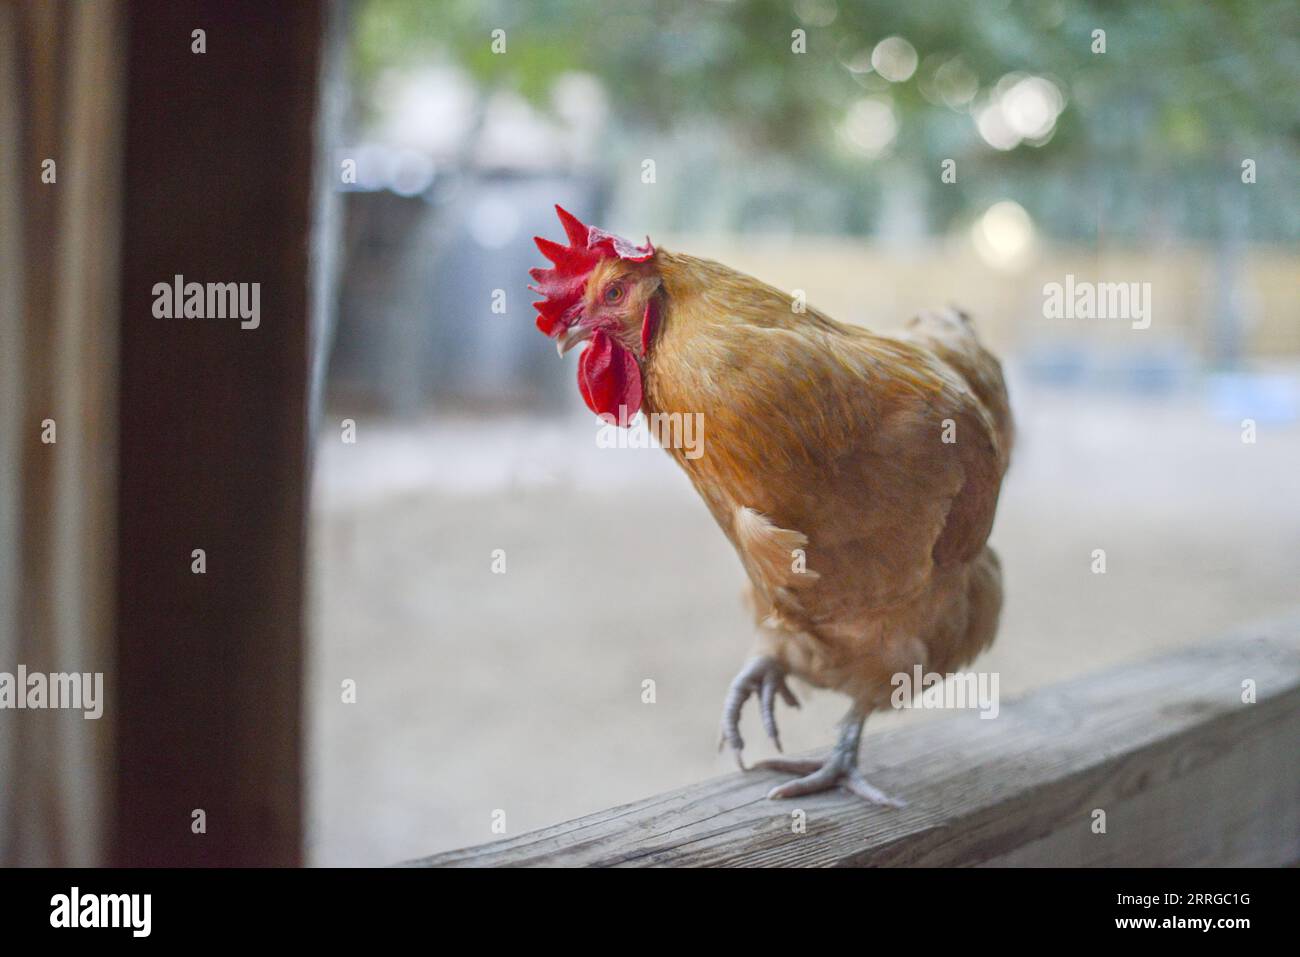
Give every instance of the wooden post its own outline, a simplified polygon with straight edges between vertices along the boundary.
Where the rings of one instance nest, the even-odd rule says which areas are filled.
[[[303,589],[309,362],[309,243],[316,159],[315,122],[326,4],[309,0],[271,6],[249,0],[171,0],[133,7],[128,36],[121,316],[118,659],[112,698],[118,737],[114,862],[125,865],[294,865],[301,862]],[[154,284],[172,284],[179,275],[187,282],[260,284],[260,322],[247,329],[239,318],[157,318]]]

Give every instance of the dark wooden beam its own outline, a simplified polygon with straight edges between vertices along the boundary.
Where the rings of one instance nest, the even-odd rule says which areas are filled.
[[[301,863],[303,598],[309,356],[309,242],[316,161],[315,126],[325,3],[308,0],[272,5],[246,0],[169,0],[132,5],[128,32],[121,305],[118,668],[110,699],[117,735],[114,860],[123,865],[293,865]],[[153,288],[179,275],[187,282],[260,283],[260,325],[246,330],[237,318],[157,318]],[[205,552],[206,573],[191,571],[195,549]],[[194,30],[204,30],[206,53],[192,52]],[[194,812],[203,811],[207,833],[194,833]]]

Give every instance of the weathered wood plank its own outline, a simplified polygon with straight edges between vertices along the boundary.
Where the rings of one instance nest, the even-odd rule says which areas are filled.
[[[1233,637],[1034,692],[1020,700],[1004,702],[996,720],[980,719],[974,711],[958,712],[866,739],[862,769],[876,785],[910,802],[902,811],[876,808],[839,793],[777,803],[764,796],[778,776],[768,772],[739,773],[505,840],[408,862],[413,866],[667,866],[1276,865],[1300,862],[1300,618],[1246,628]],[[792,811],[806,812],[806,833],[792,833]],[[1242,703],[1245,680],[1256,682],[1257,703]],[[1094,810],[1105,811],[1106,833],[1093,833]]]

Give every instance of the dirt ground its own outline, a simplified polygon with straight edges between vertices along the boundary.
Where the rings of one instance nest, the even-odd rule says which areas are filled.
[[[576,413],[561,419],[436,420],[406,427],[360,420],[356,444],[345,445],[328,428],[318,456],[312,531],[312,643],[309,682],[309,860],[318,865],[384,864],[493,839],[493,812],[503,811],[511,835],[731,770],[715,747],[721,697],[749,647],[738,562],[682,473],[657,449],[597,449],[593,418]],[[1034,687],[1214,636],[1231,626],[1300,605],[1300,426],[1261,420],[1256,444],[1242,443],[1240,416],[1214,413],[1199,393],[1158,400],[1057,393],[1020,385],[1013,392],[1022,435],[992,538],[1006,569],[1007,599],[999,641],[975,667],[999,673],[1004,700]],[[843,701],[819,692],[799,712],[780,713],[787,751],[829,745]],[[753,756],[771,753],[751,709],[743,727]],[[872,716],[867,734],[898,721],[927,720],[931,713],[912,711]],[[1093,574],[1093,550],[1106,550],[1107,573]],[[644,680],[655,681],[656,703],[642,703]],[[356,703],[341,700],[347,679],[356,681]],[[495,549],[505,550],[505,573],[493,572]]]

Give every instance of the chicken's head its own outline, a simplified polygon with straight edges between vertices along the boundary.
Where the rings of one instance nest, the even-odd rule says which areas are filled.
[[[643,247],[584,223],[562,208],[555,206],[569,242],[566,246],[536,236],[537,248],[555,265],[549,269],[535,268],[529,271],[536,284],[529,287],[545,298],[533,304],[538,312],[537,327],[555,341],[561,356],[579,342],[590,341],[579,360],[578,383],[584,402],[598,415],[609,416],[625,427],[641,407],[643,393],[639,360],[648,356],[658,323],[660,278],[654,264],[656,252],[648,237]]]

